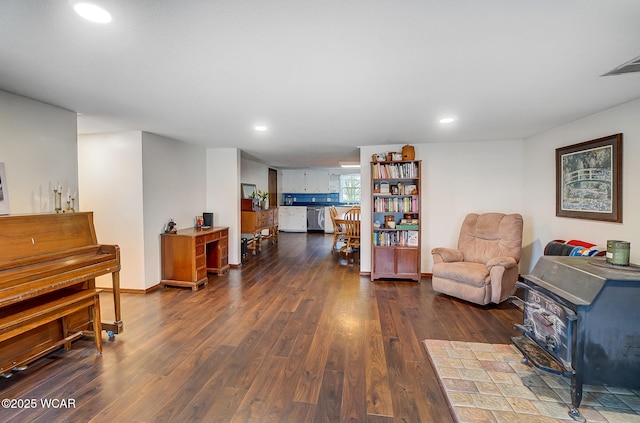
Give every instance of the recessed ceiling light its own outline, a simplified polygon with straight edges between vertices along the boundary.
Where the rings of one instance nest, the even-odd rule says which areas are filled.
[[[256,125],[255,127],[254,125],[254,130],[261,132],[267,131],[268,129],[268,127],[263,125]]]
[[[456,117],[455,117],[449,116],[451,117],[445,117],[440,119],[439,122],[443,124],[448,124],[454,122],[456,119]]]
[[[83,2],[79,2],[81,3],[77,3],[73,6],[75,11],[82,17],[92,22],[97,23],[107,23],[111,22],[112,18],[110,14],[104,9],[94,4]]]

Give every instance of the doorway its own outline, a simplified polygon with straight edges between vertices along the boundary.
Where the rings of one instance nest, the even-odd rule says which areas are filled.
[[[278,199],[277,188],[278,185],[277,180],[277,170],[270,168],[268,170],[268,181],[269,203],[270,208],[279,206],[278,205],[277,197]]]

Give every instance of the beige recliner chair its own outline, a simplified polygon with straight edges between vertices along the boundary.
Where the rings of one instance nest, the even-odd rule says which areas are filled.
[[[515,293],[515,284],[518,280],[523,228],[523,220],[520,214],[487,213],[483,214],[472,213],[465,217],[459,236],[457,249],[445,248],[433,248],[432,253],[434,263],[432,271],[433,290],[481,305],[502,302]]]

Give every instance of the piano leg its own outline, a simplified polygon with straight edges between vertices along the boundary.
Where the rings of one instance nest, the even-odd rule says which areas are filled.
[[[102,343],[101,320],[100,303],[99,292],[94,297],[94,304],[91,308],[91,316],[93,324],[92,325],[96,349],[98,354],[102,354]]]
[[[101,322],[102,331],[103,330],[107,331],[109,338],[112,340],[115,334],[119,334],[123,332],[123,323],[121,319],[120,287],[119,271],[117,271],[112,273],[112,281],[114,305],[115,321],[112,323],[107,323]]]
[[[66,338],[69,336],[69,318],[68,316],[64,316],[60,319],[61,321],[63,337]],[[71,350],[71,341],[65,341],[64,346],[65,350]]]
[[[115,321],[112,323],[108,323],[100,321],[102,330],[106,331],[110,340],[114,338],[115,334],[123,333],[123,323],[121,319],[120,287],[119,271],[112,272],[112,292],[114,303],[114,307]],[[87,281],[88,288],[95,289],[95,279],[91,279]]]

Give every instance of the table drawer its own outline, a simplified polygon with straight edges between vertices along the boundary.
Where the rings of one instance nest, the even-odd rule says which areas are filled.
[[[204,268],[198,268],[196,272],[196,279],[199,280],[204,278],[207,277],[207,271],[206,267]]]
[[[206,237],[206,241],[207,243],[215,240],[220,238],[220,233],[218,232],[214,232],[216,233],[207,234]]]
[[[196,256],[200,256],[205,254],[205,245],[204,243],[202,244],[196,245],[195,254]]]

